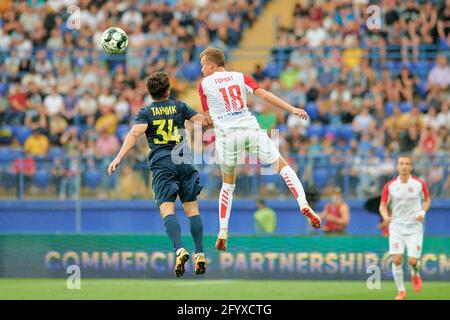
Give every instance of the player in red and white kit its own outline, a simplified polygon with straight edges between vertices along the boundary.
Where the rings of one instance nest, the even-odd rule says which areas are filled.
[[[391,180],[384,186],[382,193],[380,207],[379,209],[383,219],[382,226],[389,226],[389,247],[390,253],[393,257],[392,271],[395,283],[398,290],[398,294],[395,300],[402,300],[406,299],[406,292],[404,284],[403,267],[402,260],[405,249],[407,250],[408,262],[412,270],[412,281],[414,290],[418,292],[422,287],[422,281],[419,273],[420,261],[423,239],[423,221],[426,213],[430,207],[431,201],[428,189],[425,183],[417,177],[411,175],[413,166],[412,159],[408,156],[400,156],[397,163],[398,177]],[[388,206],[392,214],[390,217]]]
[[[216,245],[217,250],[226,250],[228,235],[228,226],[236,178],[236,166],[242,151],[246,150],[256,155],[263,164],[271,164],[273,169],[281,175],[297,201],[301,211],[313,227],[320,228],[321,218],[309,207],[302,184],[293,169],[289,166],[265,131],[261,129],[255,117],[249,110],[247,103],[247,94],[252,93],[260,97],[267,102],[307,120],[307,115],[304,110],[296,108],[282,100],[273,94],[259,87],[256,81],[249,76],[239,72],[225,71],[225,54],[219,49],[209,48],[200,53],[202,72],[205,76],[199,84],[198,90],[203,109],[211,119],[215,129],[216,138],[215,147],[220,161],[223,181],[219,199],[219,211],[220,229]]]

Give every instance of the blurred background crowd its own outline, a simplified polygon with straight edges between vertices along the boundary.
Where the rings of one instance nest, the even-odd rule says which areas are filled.
[[[84,197],[113,198],[147,198],[152,196],[145,160],[148,150],[144,139],[132,152],[117,177],[106,176],[106,166],[115,155],[137,111],[151,101],[142,80],[153,71],[164,71],[170,74],[173,98],[181,97],[186,90],[192,90],[201,76],[198,55],[206,46],[223,48],[227,53],[239,46],[244,32],[257,21],[269,0],[132,1],[40,0],[18,1],[3,0],[0,6],[0,193],[2,197],[34,197],[44,194],[67,199],[80,194]],[[380,8],[380,29],[370,30],[367,25],[369,2],[364,0],[340,0],[336,1],[302,1],[295,6],[292,25],[278,27],[276,42],[267,63],[255,65],[252,75],[261,85],[300,108],[305,108],[311,118],[307,122],[277,110],[257,99],[250,99],[249,103],[263,129],[276,129],[281,152],[301,174],[308,185],[326,194],[338,185],[346,195],[361,198],[379,193],[383,184],[395,174],[395,157],[401,153],[411,153],[415,161],[415,173],[425,179],[434,197],[444,197],[450,195],[450,138],[449,85],[450,1],[376,1]],[[243,165],[239,170],[237,196],[289,196],[289,191],[278,176],[254,174],[262,168],[258,165]],[[100,47],[101,33],[110,26],[122,27],[129,34],[129,48],[123,56],[105,56]],[[220,188],[220,174],[217,165],[199,165],[201,179],[205,187],[204,197],[215,196]],[[66,8],[75,4],[81,9],[79,30]],[[202,143],[205,148],[214,140],[211,135]]]

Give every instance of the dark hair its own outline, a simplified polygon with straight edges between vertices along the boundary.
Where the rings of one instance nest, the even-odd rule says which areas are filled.
[[[258,199],[257,202],[257,204],[264,206],[266,206],[266,204],[264,200],[262,199]]]
[[[207,61],[215,64],[219,67],[224,67],[225,65],[225,57],[224,52],[220,49],[216,48],[212,48],[210,47],[201,52],[200,57],[200,58],[204,57]]]
[[[152,74],[146,79],[146,85],[147,89],[153,99],[158,99],[158,100],[166,97],[167,92],[170,88],[170,83],[169,78],[167,74],[163,72],[156,72]]]

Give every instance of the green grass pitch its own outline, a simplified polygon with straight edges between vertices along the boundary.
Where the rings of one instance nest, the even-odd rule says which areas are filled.
[[[197,299],[242,299],[246,300],[277,299],[356,299],[375,300],[384,299],[390,300],[394,298],[396,291],[393,281],[383,281],[380,289],[368,290],[365,281],[307,281],[243,280],[207,280],[175,279],[171,280],[135,279],[81,279],[81,290],[72,290],[66,289],[66,279],[9,279],[0,279],[0,299],[156,299],[172,299],[176,300]],[[423,290],[419,294],[413,291],[410,282],[406,282],[406,287],[408,299],[450,299],[450,284],[443,282],[424,282]]]

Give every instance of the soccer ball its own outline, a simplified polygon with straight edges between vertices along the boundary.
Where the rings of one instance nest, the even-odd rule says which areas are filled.
[[[119,54],[123,53],[126,49],[128,44],[128,37],[125,31],[117,27],[111,27],[103,32],[101,40],[102,47],[107,53],[112,54]]]

